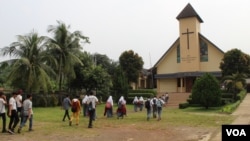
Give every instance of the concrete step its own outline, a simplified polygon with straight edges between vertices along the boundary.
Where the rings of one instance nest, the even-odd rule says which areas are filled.
[[[187,102],[187,100],[189,97],[190,93],[169,93],[169,100],[167,104],[167,107],[179,107],[180,102],[181,103],[183,103]]]

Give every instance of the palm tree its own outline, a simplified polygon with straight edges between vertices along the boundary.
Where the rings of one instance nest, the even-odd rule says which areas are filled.
[[[237,72],[237,73],[231,75],[225,76],[222,78],[222,82],[226,84],[226,87],[228,91],[233,93],[233,97],[234,99],[236,98],[237,90],[245,89],[244,88],[246,84],[246,81],[247,75],[246,75],[242,73]]]
[[[8,47],[3,48],[2,51],[4,56],[7,55],[14,57],[13,61],[8,60],[11,64],[11,70],[9,73],[7,80],[10,81],[12,86],[22,88],[26,90],[26,91],[30,93],[34,91],[38,91],[42,89],[43,91],[47,92],[50,85],[50,76],[55,75],[54,71],[52,70],[50,66],[48,66],[48,63],[56,65],[56,62],[53,57],[49,55],[46,51],[46,48],[49,42],[48,38],[44,36],[40,36],[36,33],[33,31],[27,35],[24,36],[20,35],[17,36],[18,40],[17,42],[14,42]]]
[[[83,36],[81,32],[80,31],[76,31],[72,33],[70,32],[69,31],[70,26],[66,26],[63,22],[57,21],[58,25],[56,26],[50,25],[48,28],[48,32],[52,32],[53,34],[53,39],[51,39],[50,52],[54,57],[55,57],[59,64],[57,68],[54,68],[56,71],[58,75],[59,80],[59,92],[60,90],[61,92],[63,79],[64,77],[73,78],[75,77],[74,69],[74,65],[77,64],[83,65],[78,55],[82,48],[81,44],[82,40],[85,43],[89,43],[89,41],[88,37]]]

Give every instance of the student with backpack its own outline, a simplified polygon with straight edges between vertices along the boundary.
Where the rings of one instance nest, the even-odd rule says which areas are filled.
[[[158,121],[162,119],[161,118],[162,108],[165,103],[162,99],[163,98],[159,97],[156,102],[157,110],[158,117]]]
[[[73,98],[71,104],[72,104],[71,109],[72,113],[69,123],[70,127],[72,125],[72,121],[75,120],[76,121],[76,125],[79,125],[79,118],[81,110],[81,105],[79,99],[79,97],[75,98]]]
[[[152,104],[150,99],[148,98],[145,102],[145,106],[147,114],[147,119],[148,121],[151,117],[151,114]]]
[[[92,128],[93,126],[92,121],[93,121],[95,117],[96,107],[97,102],[98,104],[98,100],[97,98],[94,94],[93,91],[90,91],[87,102],[88,106],[89,120],[88,128]]]
[[[157,116],[157,104],[156,106],[157,97],[156,96],[151,100],[152,106],[153,119],[154,118],[158,117]]]

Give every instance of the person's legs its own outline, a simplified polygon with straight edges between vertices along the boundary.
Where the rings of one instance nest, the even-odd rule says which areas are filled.
[[[18,133],[20,133],[22,128],[25,124],[27,122],[28,116],[23,116],[22,119],[23,119],[20,124],[20,127],[18,129]]]
[[[158,107],[158,111],[157,109],[158,115],[158,120],[161,120],[161,117],[162,107]]]
[[[149,120],[151,116],[151,109],[149,107],[147,110],[147,120]]]
[[[2,133],[6,132],[7,131],[6,128],[6,115],[7,114],[4,113],[0,114],[0,115],[2,119]]]
[[[67,109],[66,111],[66,115],[69,121],[70,119],[69,110]]]
[[[80,124],[79,123],[79,120],[80,112],[75,112],[76,125]]]
[[[18,112],[15,112],[14,117],[14,123],[12,129],[14,130],[17,125],[18,124],[20,120],[19,121],[19,117],[17,113]]]
[[[29,131],[32,131],[33,129],[33,116],[32,114],[29,120]]]
[[[14,109],[13,111],[12,109],[11,114],[8,128],[10,131],[12,129],[12,125],[14,122],[14,118],[15,118],[13,114]]]
[[[73,111],[69,121],[69,126],[73,125],[72,124],[73,119],[74,121],[74,113]]]
[[[88,116],[87,104],[84,104],[84,117]]]
[[[67,114],[65,109],[64,115],[62,121],[65,121],[66,115]]]
[[[110,117],[112,117],[111,110],[111,108],[108,108],[107,111],[107,115],[108,119]]]
[[[22,111],[22,107],[17,107],[17,114],[18,116],[21,120],[22,122],[23,118]]]
[[[134,104],[134,111],[137,112],[137,104]]]
[[[95,109],[94,109],[90,111],[89,112],[89,123],[88,128],[92,128],[92,123],[95,111]]]

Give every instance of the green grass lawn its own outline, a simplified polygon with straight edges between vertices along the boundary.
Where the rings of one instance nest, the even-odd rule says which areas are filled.
[[[162,123],[176,125],[197,126],[195,125],[210,126],[216,126],[227,123],[231,123],[233,119],[233,117],[229,115],[225,114],[220,114],[218,108],[211,108],[207,110],[197,107],[194,108],[180,109],[164,107],[163,109],[162,116]],[[135,112],[133,110],[133,105],[127,105],[127,117],[124,118],[123,122],[121,122],[115,117],[109,119],[103,116],[104,108],[104,104],[103,106],[102,104],[97,106],[97,116],[98,124],[95,125],[100,127],[104,126],[108,126],[113,127],[120,126],[120,124],[138,124],[143,123],[141,124],[148,123],[146,120],[146,111],[144,108],[143,111]],[[35,108],[33,109],[34,113],[34,122],[36,121],[49,123],[52,125],[58,123],[62,123],[62,119],[64,112],[60,107],[54,107],[52,108]],[[80,124],[85,124],[86,126],[88,122],[88,118],[84,118],[81,112],[80,120]],[[115,113],[117,107],[115,105],[114,107],[114,111]],[[150,122],[156,120],[152,118]]]
[[[162,120],[158,122],[156,119],[150,119],[150,121],[146,121],[146,110],[135,112],[133,110],[133,105],[127,105],[127,116],[122,119],[117,119],[115,115],[113,118],[107,118],[103,116],[104,108],[104,104],[97,105],[97,120],[93,124],[94,128],[101,129],[109,128],[120,129],[125,126],[131,127],[138,129],[151,130],[158,129],[162,130],[166,129],[170,127],[183,127],[181,126],[190,127],[203,127],[207,128],[212,127],[216,127],[220,128],[221,124],[228,124],[232,122],[234,118],[232,115],[226,114],[220,114],[218,109],[212,109],[206,110],[199,108],[193,108],[181,109],[165,107],[163,109],[162,116]],[[40,135],[50,135],[52,132],[55,136],[66,133],[70,135],[73,134],[77,134],[81,132],[86,132],[88,136],[95,135],[95,131],[94,133],[93,130],[88,130],[88,118],[83,116],[81,112],[79,127],[77,126],[73,122],[72,126],[69,126],[68,121],[62,123],[62,119],[65,111],[60,108],[62,107],[51,107],[47,108],[33,108],[34,114],[34,131],[38,130]],[[23,131],[28,130],[28,125],[27,123],[23,130]],[[114,106],[114,113],[116,110],[117,106]],[[8,127],[9,118],[7,118],[7,125]],[[80,131],[77,129],[81,128]]]

